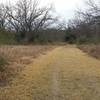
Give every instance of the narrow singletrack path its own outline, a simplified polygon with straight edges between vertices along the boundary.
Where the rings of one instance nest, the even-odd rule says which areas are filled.
[[[91,57],[84,53],[80,50],[74,46],[60,46],[49,52],[45,55],[42,55],[33,61],[33,63],[28,66],[15,78],[10,86],[8,86],[0,88],[0,100],[100,100],[100,61],[96,59]]]

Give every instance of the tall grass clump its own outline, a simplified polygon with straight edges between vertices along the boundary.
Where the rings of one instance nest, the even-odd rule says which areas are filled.
[[[4,56],[0,55],[0,72],[1,72],[5,71],[7,62],[6,58]]]

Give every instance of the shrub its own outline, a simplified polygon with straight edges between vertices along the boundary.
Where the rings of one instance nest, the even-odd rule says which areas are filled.
[[[82,35],[79,37],[77,37],[77,43],[80,44],[84,44],[85,42],[85,44],[89,42],[91,39],[87,38],[84,34],[84,36]]]
[[[12,33],[8,31],[4,30],[1,30],[0,28],[0,44],[15,44],[16,43],[15,38],[15,33]]]
[[[75,43],[76,41],[76,35],[71,32],[69,28],[66,33],[65,41],[69,43]]]

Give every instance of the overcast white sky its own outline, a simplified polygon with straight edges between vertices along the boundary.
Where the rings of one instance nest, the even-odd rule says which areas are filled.
[[[55,8],[57,12],[59,15],[67,20],[73,18],[74,14],[74,12],[77,8],[81,8],[85,6],[84,5],[85,0],[40,0],[40,2],[44,5],[51,4],[51,3],[55,5]],[[0,0],[0,2],[6,3],[10,1],[12,3],[18,0]]]
[[[46,2],[44,1],[49,2],[50,2],[54,4],[57,12],[60,16],[64,17],[66,20],[71,19],[74,15],[76,13],[74,13],[77,8],[85,7],[84,6],[84,4],[85,0],[40,0],[42,1]]]

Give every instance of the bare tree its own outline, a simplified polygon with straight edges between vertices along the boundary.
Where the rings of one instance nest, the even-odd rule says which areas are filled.
[[[6,23],[7,19],[7,10],[6,10],[4,5],[2,4],[0,4],[0,28],[6,29],[5,28],[7,24],[7,21]]]
[[[52,12],[51,14],[52,10],[52,6],[46,7],[39,7],[39,2],[35,0],[19,0],[15,6],[14,7],[12,6],[9,7],[9,6],[6,7],[8,16],[8,20],[13,29],[23,37],[28,39],[29,40],[34,39],[34,37],[37,31],[43,28],[47,28],[45,27],[48,26],[54,23],[56,19],[56,17],[53,17]]]
[[[86,2],[87,8],[84,10],[77,9],[79,10],[75,13],[77,13],[77,17],[76,15],[75,19],[71,20],[68,24],[68,28],[70,28],[70,29],[71,34],[74,34],[76,38],[77,37],[79,39],[76,39],[83,42],[91,40],[90,41],[93,39],[96,40],[98,39],[99,41],[100,37],[100,3],[98,2],[96,2],[92,0],[87,0]]]

